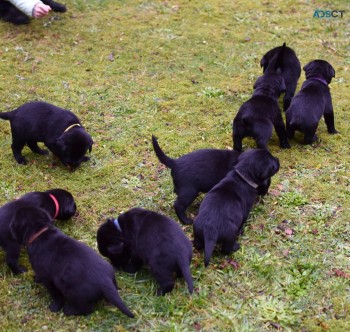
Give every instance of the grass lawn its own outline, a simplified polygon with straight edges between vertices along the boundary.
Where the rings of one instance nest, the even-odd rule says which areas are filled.
[[[155,296],[156,284],[146,268],[135,275],[116,272],[121,297],[135,314],[135,319],[126,318],[118,309],[101,302],[89,317],[66,317],[61,313],[51,313],[48,308],[50,299],[44,287],[34,283],[32,271],[24,249],[19,262],[30,271],[16,277],[5,264],[4,252],[0,250],[0,326],[2,331],[236,331],[350,331],[350,172],[349,135],[350,59],[350,6],[348,1],[246,1],[212,0],[208,1],[64,0],[69,10],[64,14],[52,14],[27,26],[16,26],[0,21],[0,111],[10,111],[31,100],[43,100],[75,112],[94,139],[91,161],[71,173],[50,155],[36,156],[26,147],[23,152],[28,161],[28,166],[17,165],[12,155],[10,125],[5,121],[0,121],[0,205],[31,191],[59,187],[69,190],[77,200],[78,214],[68,222],[56,223],[64,232],[96,249],[96,232],[99,225],[108,217],[138,206],[163,213],[177,220],[172,206],[175,197],[170,172],[158,162],[151,145],[151,134],[156,135],[162,148],[169,156],[176,157],[199,148],[232,148],[232,120],[241,104],[251,96],[254,82],[261,74],[260,59],[268,50],[285,42],[294,49],[303,65],[316,58],[327,60],[335,68],[336,76],[330,85],[338,135],[329,135],[322,119],[318,129],[319,140],[311,146],[300,145],[301,135],[291,142],[292,149],[280,150],[275,132],[269,144],[270,151],[280,159],[281,169],[273,179],[269,194],[252,210],[243,236],[239,240],[242,249],[228,257],[215,253],[208,268],[204,269],[203,254],[195,250],[191,268],[195,284],[195,292],[191,297],[183,280],[178,280],[173,292],[163,297]],[[344,10],[343,17],[323,19],[313,17],[315,9]],[[195,217],[200,203],[199,198],[188,211]],[[254,147],[254,141],[245,139],[243,148]],[[192,227],[183,228],[192,239]],[[302,72],[297,91],[306,77]]]

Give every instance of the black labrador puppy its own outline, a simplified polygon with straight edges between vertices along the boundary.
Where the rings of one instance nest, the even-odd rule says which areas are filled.
[[[257,148],[263,149],[267,149],[267,144],[272,135],[273,126],[279,138],[281,148],[290,148],[287,137],[285,126],[278,103],[278,97],[286,88],[283,78],[280,74],[272,72],[266,72],[263,76],[259,77],[254,85],[254,92],[252,97],[241,106],[233,121],[233,135],[234,149],[238,151],[242,151],[242,140],[246,137],[253,137],[256,142]]]
[[[64,220],[70,219],[76,213],[76,204],[72,195],[68,191],[61,189],[53,189],[43,192],[39,192],[39,191],[27,193],[18,199],[7,203],[0,208],[0,245],[6,253],[6,263],[14,274],[22,273],[26,271],[25,268],[18,265],[18,260],[21,248],[21,246],[10,238],[10,228],[9,228],[11,219],[18,209],[25,207],[36,207],[44,209],[53,219]]]
[[[239,152],[231,150],[209,149],[200,149],[184,155],[176,159],[172,159],[165,154],[160,147],[155,136],[151,136],[154,150],[160,162],[170,169],[174,186],[174,192],[178,195],[174,204],[175,212],[182,223],[187,224],[192,224],[192,220],[186,216],[186,210],[199,194],[201,192],[206,193],[226,175],[228,171],[232,169],[238,159]]]
[[[287,135],[290,139],[294,137],[295,131],[301,131],[304,135],[304,144],[311,144],[317,140],[316,131],[320,120],[323,115],[324,117],[328,132],[331,134],[336,134],[337,130],[335,129],[333,108],[330,90],[328,86],[335,75],[335,70],[327,61],[321,60],[315,60],[308,63],[304,68],[306,79],[303,84],[301,89],[292,100],[291,104],[286,113],[286,123]]]
[[[86,245],[64,234],[51,224],[51,216],[43,209],[36,207],[22,207],[15,212],[10,224],[11,236],[22,245],[26,246],[30,262],[36,276],[36,281],[41,283],[46,287],[52,298],[49,308],[52,312],[57,312],[63,308],[64,315],[89,315],[94,309],[95,303],[103,298],[115,306],[128,317],[135,317],[122,301],[118,293],[113,267],[92,249]]]
[[[211,190],[213,186],[217,184],[233,167],[237,163],[240,152],[233,150],[209,149],[200,149],[184,155],[176,159],[171,158],[166,155],[160,147],[155,136],[152,135],[152,141],[154,150],[160,162],[170,169],[174,186],[174,192],[178,195],[174,204],[175,211],[180,221],[184,224],[192,224],[193,220],[186,216],[186,210],[200,193],[206,193]],[[266,187],[260,185],[258,189],[258,194],[264,196],[267,192]]]
[[[30,23],[30,18],[16,7],[12,4],[6,0],[0,0],[0,18],[4,20],[5,21],[10,22],[17,25],[26,24]],[[43,4],[49,5],[54,12],[66,12],[67,9],[65,5],[59,3],[51,0],[42,0]]]
[[[229,254],[240,247],[235,241],[239,235],[253,205],[257,196],[257,187],[260,185],[266,185],[270,183],[270,178],[279,171],[279,160],[272,156],[270,152],[264,149],[255,149],[253,150],[248,150],[240,156],[238,162],[232,171],[206,194],[200,206],[199,212],[194,221],[193,227],[194,231],[194,245],[196,249],[200,250],[204,248],[205,256],[205,266],[208,266],[213,251],[216,243],[222,243],[222,253]]]
[[[84,129],[76,115],[70,111],[66,110],[45,102],[37,101],[26,103],[13,111],[0,113],[0,118],[6,120],[10,121],[12,136],[12,150],[16,161],[20,164],[26,164],[26,161],[21,152],[26,144],[34,153],[43,154],[47,154],[47,151],[39,148],[37,142],[44,142],[48,149],[61,160],[63,164],[73,168],[77,167],[84,161],[90,160],[86,155],[88,150],[91,152],[93,142],[91,137]]]
[[[275,57],[282,49],[284,47],[284,53],[278,69],[280,72],[284,80],[286,88],[285,94],[283,100],[283,108],[285,112],[287,110],[294,95],[296,90],[297,85],[301,72],[301,65],[299,60],[295,52],[292,48],[286,46],[286,42],[282,46],[276,47],[267,52],[262,58],[260,62],[261,67],[263,67],[263,72],[265,72]]]
[[[173,273],[179,276],[183,276],[188,286],[189,293],[193,293],[193,282],[190,270],[190,265],[192,257],[192,244],[178,224],[171,219],[158,213],[140,208],[134,208],[119,215],[118,219],[109,219],[98,228],[97,236],[98,249],[102,255],[109,258],[115,267],[130,273],[136,273],[144,264],[148,265],[153,276],[159,284],[157,292],[158,296],[172,291],[175,283]]]

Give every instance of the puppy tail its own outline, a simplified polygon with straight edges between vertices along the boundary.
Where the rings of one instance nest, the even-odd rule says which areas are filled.
[[[134,315],[128,308],[121,299],[117,290],[117,286],[112,284],[110,285],[106,285],[106,286],[103,290],[103,294],[106,300],[110,303],[117,307],[120,311],[126,315],[131,318],[134,318]]]
[[[11,118],[11,112],[1,112],[0,114],[0,118],[6,120],[10,120]]]
[[[191,274],[189,264],[185,264],[187,263],[185,261],[181,261],[180,263],[179,261],[179,267],[184,278],[187,284],[189,293],[192,294],[193,292],[193,287],[194,289],[192,276]]]
[[[152,137],[152,141],[153,147],[157,157],[161,163],[168,167],[168,168],[172,168],[174,165],[175,160],[167,156],[160,147],[158,143],[157,139],[153,134]]]
[[[209,266],[209,262],[215,247],[217,241],[218,235],[217,231],[213,229],[211,229],[209,233],[209,231],[205,232],[204,237],[204,243],[205,248],[204,253],[205,257],[204,258],[205,267]]]

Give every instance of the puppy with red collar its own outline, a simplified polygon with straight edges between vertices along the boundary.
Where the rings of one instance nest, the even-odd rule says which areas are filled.
[[[24,206],[15,212],[9,226],[11,237],[26,247],[31,265],[35,273],[35,280],[45,286],[52,298],[49,308],[52,312],[57,312],[62,309],[65,315],[89,315],[94,309],[95,304],[103,298],[115,306],[128,317],[135,317],[123,302],[119,295],[113,267],[92,249],[83,243],[64,234],[51,223],[52,217],[42,208]]]
[[[10,112],[6,112],[0,113],[0,118],[6,120],[10,121],[12,136],[12,149],[14,157],[19,164],[26,164],[26,160],[21,153],[26,144],[34,153],[47,155],[48,151],[38,147],[38,142],[43,142],[49,150],[61,160],[63,164],[76,169],[82,162],[90,160],[88,156],[86,156],[88,149],[91,153],[93,142],[91,136],[87,133],[76,115],[70,111],[66,110],[45,102],[38,101],[34,102],[29,102]]]
[[[25,207],[37,207],[46,211],[53,219],[64,220],[70,219],[76,213],[76,205],[73,196],[68,191],[61,189],[52,189],[44,192],[37,191],[28,193],[16,200],[7,203],[0,208],[0,247],[2,247],[6,254],[6,263],[14,274],[22,273],[26,271],[25,268],[18,265],[18,260],[21,248],[21,246],[10,237],[9,225],[11,220],[18,209]]]

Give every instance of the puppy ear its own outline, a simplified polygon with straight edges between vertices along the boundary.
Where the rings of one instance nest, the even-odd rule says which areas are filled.
[[[306,73],[307,69],[308,71],[311,65],[311,63],[306,64],[303,68],[304,72],[305,71]]]
[[[107,249],[110,254],[114,255],[121,254],[123,252],[124,248],[124,243],[120,242],[116,244],[114,244],[108,247],[108,249]]]
[[[93,143],[94,143],[92,139],[91,138],[91,142],[89,147],[89,151],[91,154],[92,148]]]
[[[261,76],[255,81],[255,82],[253,86],[253,89],[256,89],[260,83],[262,79],[264,76],[265,75]]]
[[[67,148],[66,149],[66,145],[64,139],[63,140],[62,136],[58,138],[56,142],[56,145],[58,149],[62,152],[65,152]]]
[[[327,68],[327,73],[330,78],[334,78],[335,76],[335,71],[334,69],[330,64]]]
[[[267,61],[265,56],[264,55],[260,62],[260,65],[263,69],[263,73],[265,72],[267,65]]]
[[[16,221],[13,217],[11,223],[10,221],[9,230],[10,232],[9,237],[10,239],[20,243],[21,242],[18,235],[16,224]]]

